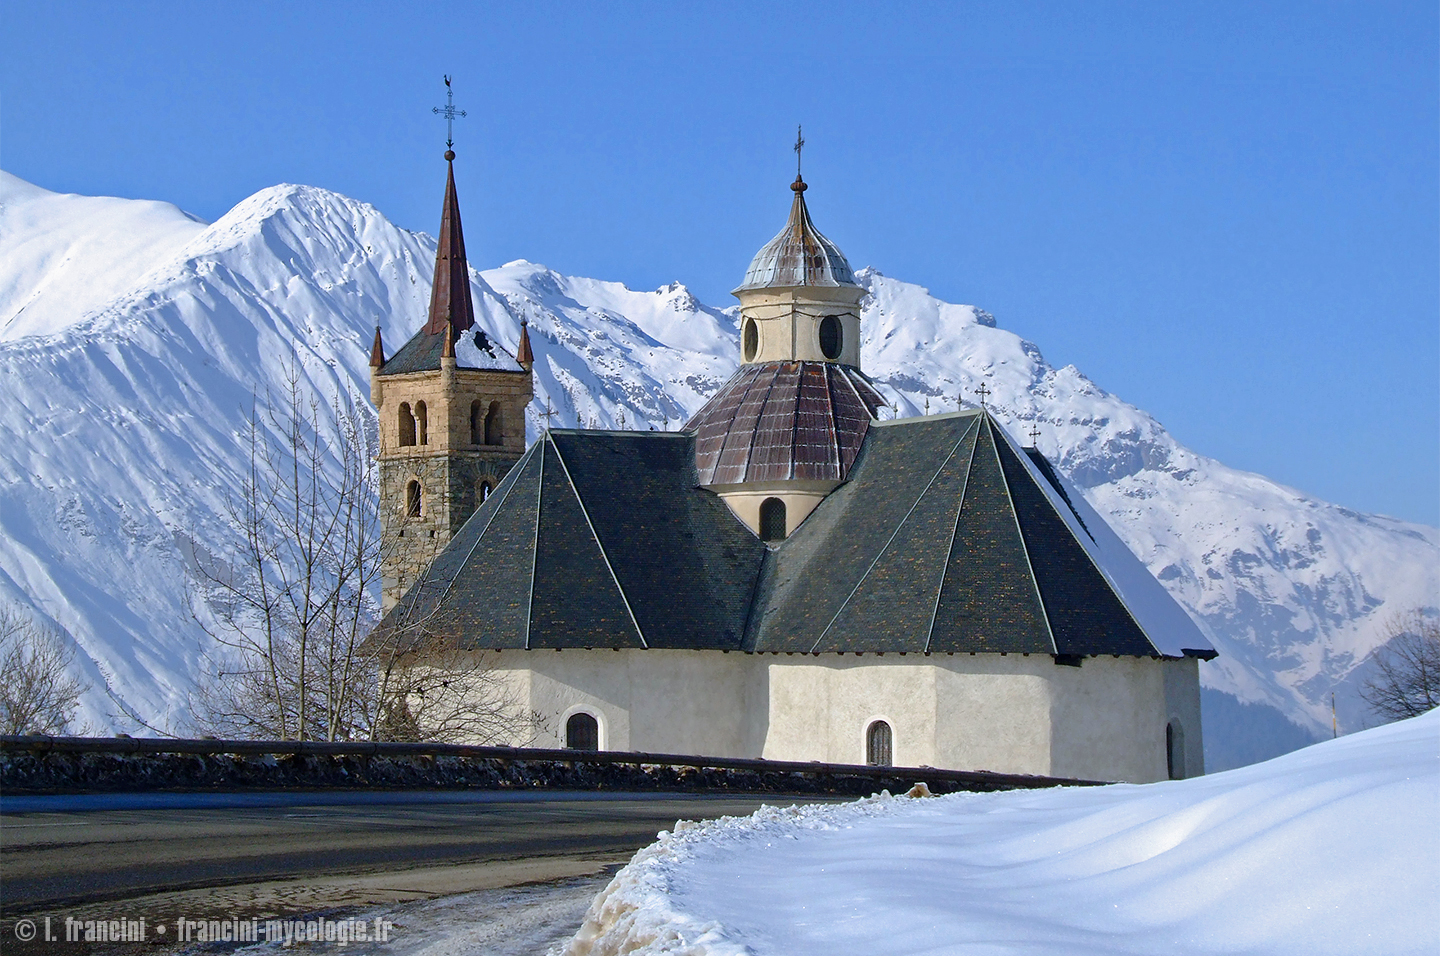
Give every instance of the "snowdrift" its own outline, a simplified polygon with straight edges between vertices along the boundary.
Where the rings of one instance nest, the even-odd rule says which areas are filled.
[[[1434,893],[1440,870],[1440,710],[1426,716],[1323,743],[1252,767],[1184,781],[909,799],[882,795],[841,807],[765,808],[750,817],[679,825],[636,856],[595,900],[563,956],[743,956],[863,956],[898,953],[1093,956],[1236,953],[1293,954],[1420,954],[1440,950]]]

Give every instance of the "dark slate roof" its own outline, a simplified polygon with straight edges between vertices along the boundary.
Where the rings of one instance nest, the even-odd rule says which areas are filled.
[[[489,648],[621,647],[732,649],[740,646],[754,583],[766,550],[717,497],[698,487],[691,435],[673,433],[552,430],[535,443],[435,561],[429,575],[392,612],[386,623],[417,620],[439,631],[459,633],[463,646]]]
[[[687,424],[686,429],[695,432],[700,483],[709,485],[788,479],[844,480],[858,453],[872,418],[884,400],[859,369],[827,362],[777,362],[742,366]]]
[[[552,431],[533,446],[437,559],[428,577],[386,619],[431,621],[472,648],[651,647],[783,652],[996,652],[1074,655],[1214,656],[1198,629],[1071,487],[1030,450],[1018,448],[985,411],[974,411],[872,424],[847,481],[828,496],[789,539],[769,549],[732,516],[719,498],[698,487],[693,433]]]

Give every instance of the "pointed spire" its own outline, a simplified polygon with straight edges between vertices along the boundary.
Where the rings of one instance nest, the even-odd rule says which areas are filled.
[[[440,334],[448,328],[457,334],[474,326],[474,318],[461,220],[453,173],[452,152],[447,151],[447,181],[428,321],[424,331],[433,334]]]
[[[528,323],[523,321],[516,353],[517,362],[528,372],[533,366],[533,354],[528,333]]]
[[[375,332],[370,359],[370,367],[373,369],[380,369],[385,363],[384,351],[382,342],[380,326],[376,325]]]

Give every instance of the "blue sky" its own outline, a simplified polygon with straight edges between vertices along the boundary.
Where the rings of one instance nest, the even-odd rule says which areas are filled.
[[[211,220],[254,191],[282,181],[324,186],[373,203],[400,225],[434,233],[440,212],[444,126],[429,110],[443,101],[442,72],[456,77],[458,178],[472,263],[484,267],[522,256],[566,272],[651,288],[679,279],[707,303],[726,306],[751,254],[780,227],[788,204],[795,124],[805,123],[807,196],[818,225],[852,260],[994,313],[1000,325],[1035,341],[1054,365],[1073,363],[1103,387],[1152,413],[1189,447],[1350,507],[1440,524],[1440,17],[1435,4],[770,4],[6,3],[0,21],[0,167],[52,190],[164,199]]]

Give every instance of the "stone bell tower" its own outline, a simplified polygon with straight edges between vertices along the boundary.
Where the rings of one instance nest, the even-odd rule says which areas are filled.
[[[735,294],[741,305],[741,367],[685,427],[696,432],[696,466],[701,485],[720,496],[738,519],[764,540],[776,545],[794,531],[827,495],[846,480],[871,421],[885,401],[860,369],[860,302],[867,293],[857,282],[842,252],[813,226],[804,197],[807,185],[797,171],[790,214],[784,228],[756,254]]]
[[[379,414],[381,513],[386,552],[382,565],[383,610],[388,611],[425,572],[434,558],[501,480],[526,448],[525,410],[532,397],[531,369],[533,362],[527,328],[522,325],[514,356],[476,324],[453,169],[454,151],[446,149],[447,180],[428,322],[387,361],[378,326],[371,352],[371,396]]]

